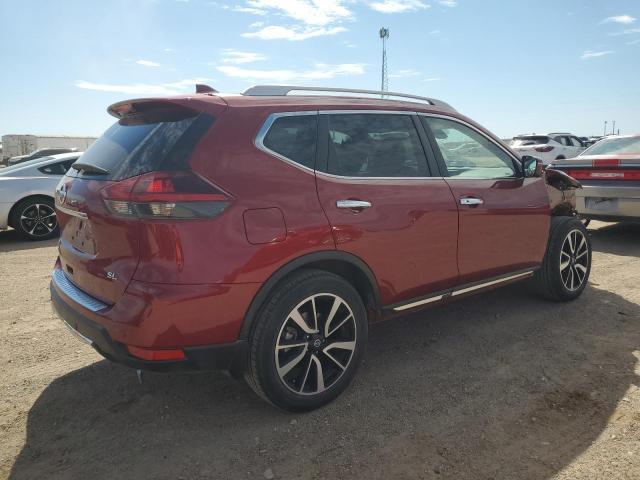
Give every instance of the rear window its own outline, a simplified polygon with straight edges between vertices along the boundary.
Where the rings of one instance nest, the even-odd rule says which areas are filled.
[[[640,154],[640,137],[629,137],[627,138],[604,139],[598,142],[582,153],[582,155],[598,155],[621,154]]]
[[[515,137],[511,145],[513,147],[546,144],[551,140],[548,136],[522,136],[520,137]]]
[[[184,169],[192,150],[203,135],[213,124],[214,118],[206,114],[200,114],[196,116],[180,120],[138,124],[127,124],[122,120],[118,121],[90,146],[82,156],[81,162],[107,170],[110,174],[94,177],[103,180],[120,180],[152,171]],[[81,174],[75,170],[70,170],[76,175],[91,176],[91,174]]]

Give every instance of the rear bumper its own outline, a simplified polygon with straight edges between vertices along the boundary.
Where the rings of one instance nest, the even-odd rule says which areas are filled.
[[[587,218],[617,221],[624,220],[640,219],[640,185],[634,182],[634,185],[596,186],[583,184],[583,188],[576,190],[576,207],[579,214]]]
[[[185,345],[180,343],[160,346],[123,342],[115,335],[122,335],[124,331],[131,331],[130,338],[140,338],[142,333],[137,330],[153,323],[148,321],[140,322],[142,326],[137,323],[138,319],[133,319],[131,324],[123,323],[114,328],[114,323],[107,320],[103,312],[96,312],[89,309],[67,294],[53,278],[50,285],[51,300],[53,308],[66,325],[103,356],[110,360],[133,368],[157,371],[192,370],[227,370],[237,377],[243,372],[247,353],[247,342],[243,340],[211,344]],[[150,348],[178,348],[183,350],[186,359],[177,361],[152,361],[140,359],[131,355],[126,348],[126,344]],[[143,334],[150,338],[166,332],[147,331]],[[209,316],[201,311],[201,318],[204,323]],[[173,328],[178,330],[180,319],[176,319],[176,324]]]

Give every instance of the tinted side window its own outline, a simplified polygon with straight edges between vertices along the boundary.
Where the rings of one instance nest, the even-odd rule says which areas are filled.
[[[70,165],[75,159],[71,163],[67,162],[60,162],[46,165],[37,169],[42,173],[48,175],[64,175],[68,169]]]
[[[460,178],[489,179],[512,177],[517,176],[512,158],[503,150],[483,135],[472,129],[460,123],[446,119],[431,117],[421,117],[427,129],[431,129],[447,169],[449,176]]]
[[[263,145],[270,150],[279,154],[299,164],[307,167],[313,169],[315,165],[317,134],[317,115],[301,115],[285,116],[277,118],[271,126],[263,141]]]
[[[342,176],[363,177],[419,177],[428,176],[426,158],[412,119],[410,115],[380,114],[328,114],[329,137],[328,173]]]

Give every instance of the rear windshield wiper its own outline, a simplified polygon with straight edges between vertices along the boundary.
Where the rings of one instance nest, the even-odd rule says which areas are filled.
[[[79,162],[74,162],[71,167],[79,171],[89,174],[101,175],[105,175],[109,174],[109,171],[103,168],[93,165],[85,163]]]

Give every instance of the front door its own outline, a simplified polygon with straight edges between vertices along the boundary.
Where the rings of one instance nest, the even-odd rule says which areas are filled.
[[[337,248],[355,255],[367,263],[377,277],[383,305],[393,304],[451,287],[456,283],[458,275],[457,260],[458,211],[450,189],[443,177],[431,176],[423,147],[427,138],[418,134],[418,117],[414,114],[398,112],[320,112],[320,148],[327,151],[317,168],[317,187],[321,203],[330,223]]]
[[[459,236],[458,263],[461,284],[482,280],[535,266],[541,262],[545,252],[549,228],[549,202],[543,178],[523,178],[517,164],[518,160],[478,129],[455,119],[438,116],[420,116],[421,120],[434,146],[441,167],[459,208]]]

